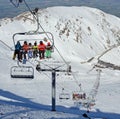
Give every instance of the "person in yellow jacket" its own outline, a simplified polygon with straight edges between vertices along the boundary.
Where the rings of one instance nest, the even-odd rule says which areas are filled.
[[[38,56],[38,49],[37,42],[35,42],[33,46],[33,58],[39,57]]]

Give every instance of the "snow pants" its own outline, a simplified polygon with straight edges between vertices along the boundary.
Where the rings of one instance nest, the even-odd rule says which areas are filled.
[[[46,50],[45,54],[46,58],[51,58],[51,50]]]

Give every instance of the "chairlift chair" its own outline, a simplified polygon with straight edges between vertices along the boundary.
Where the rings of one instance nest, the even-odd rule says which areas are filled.
[[[66,100],[70,99],[70,97],[69,93],[65,93],[64,90],[64,88],[62,88],[62,93],[59,94],[59,99],[62,100]]]
[[[33,67],[29,66],[13,66],[12,68],[11,66],[11,71],[10,72],[11,78],[28,78],[33,79],[34,77],[34,71]]]
[[[72,95],[73,100],[85,100],[86,98],[86,94],[81,88],[81,84],[78,85],[80,89],[79,91],[74,91]]]
[[[70,95],[67,93],[62,93],[59,95],[59,99],[66,99],[66,100],[70,99]]]
[[[95,105],[95,99],[94,98],[86,97],[86,93],[84,92],[80,92],[82,93],[73,93],[73,100],[75,101],[75,105],[78,105],[89,109],[90,108]]]
[[[85,92],[82,90],[81,89],[81,84],[79,84],[80,90],[78,91],[73,92],[72,97],[73,101],[75,101],[75,105],[77,105],[87,107],[89,105],[88,101],[89,101],[87,97]]]

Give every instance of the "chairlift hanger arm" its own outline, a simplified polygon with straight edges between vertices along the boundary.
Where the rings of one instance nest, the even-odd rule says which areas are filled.
[[[13,42],[15,47],[15,36],[20,35],[22,36],[27,35],[36,35],[45,34],[46,33],[51,35],[52,41],[52,46],[54,46],[54,38],[52,33],[48,32],[19,32],[21,33],[17,33],[13,34]],[[49,40],[51,41],[50,38]],[[20,40],[19,39],[19,41],[20,41]]]
[[[38,8],[36,8],[32,11],[31,9],[25,0],[23,0],[24,2],[24,3],[28,9],[29,11],[33,16],[37,23],[37,29],[33,32],[37,32],[39,30],[40,22],[39,24],[38,13]]]
[[[50,41],[50,39],[48,35],[46,31],[45,33],[45,31],[41,24],[39,22],[38,15],[37,13],[37,17],[35,16],[29,6],[25,0],[23,0],[24,2],[24,3],[33,16],[37,22],[38,26],[38,29],[36,31],[40,30],[39,29],[39,25],[44,32],[42,33],[46,34],[47,37]],[[52,47],[54,46],[54,39],[52,34],[53,43],[51,44],[53,44]],[[38,12],[38,9],[34,10]]]
[[[13,38],[12,36],[14,45],[15,47],[15,36],[18,35],[25,35],[25,32],[21,33],[17,33],[13,34]]]

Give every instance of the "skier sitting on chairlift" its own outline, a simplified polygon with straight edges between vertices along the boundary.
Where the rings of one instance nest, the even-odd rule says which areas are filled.
[[[21,51],[22,47],[19,41],[17,41],[17,44],[15,46],[15,50],[13,56],[13,60],[15,60],[17,54],[18,61],[19,59],[20,63],[22,59],[22,55]]]
[[[28,54],[28,59],[33,57],[33,49],[31,48],[33,48],[31,43],[29,43]]]
[[[23,47],[22,45],[24,59],[26,60],[26,54],[28,53],[29,45],[28,46],[27,41],[24,41]]]
[[[51,58],[51,53],[52,47],[50,43],[51,42],[48,42],[46,48],[46,53],[45,51],[46,57],[47,58]]]
[[[37,58],[38,56],[38,48],[36,40],[33,46],[33,58]]]
[[[46,47],[44,43],[41,41],[40,42],[39,46],[38,44],[39,55],[40,59],[44,59],[44,55]]]

